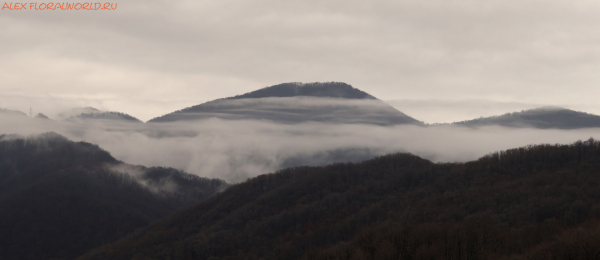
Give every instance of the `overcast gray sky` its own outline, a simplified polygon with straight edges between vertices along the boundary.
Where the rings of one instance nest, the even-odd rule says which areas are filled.
[[[50,114],[75,106],[87,106],[128,113],[144,121],[182,108],[218,98],[240,94],[284,82],[341,81],[354,86],[392,104],[404,112],[426,122],[441,122],[469,119],[478,114],[502,113],[542,105],[559,105],[600,115],[600,72],[600,1],[510,0],[448,0],[370,1],[220,0],[203,1],[145,0],[141,1],[112,1],[118,4],[115,11],[66,11],[0,10],[0,107],[25,111],[32,105],[35,111]]]

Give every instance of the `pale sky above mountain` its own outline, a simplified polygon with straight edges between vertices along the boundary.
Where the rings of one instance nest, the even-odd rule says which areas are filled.
[[[539,105],[558,105],[600,115],[600,72],[600,1],[504,0],[314,1],[234,0],[152,1],[117,1],[117,11],[66,11],[0,10],[0,107],[25,111],[32,105],[34,114],[40,112],[50,115],[69,108],[88,106],[127,113],[144,121],[179,109],[215,99],[245,93],[264,87],[286,82],[309,82],[336,81],[345,82],[393,105],[409,115],[429,123],[470,119],[479,115],[500,114]]]

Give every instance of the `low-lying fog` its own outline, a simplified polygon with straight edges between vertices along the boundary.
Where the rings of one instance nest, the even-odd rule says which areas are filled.
[[[491,127],[476,129],[449,126],[423,127],[406,125],[386,126],[317,123],[281,124],[263,121],[209,119],[184,123],[120,123],[97,120],[92,123],[78,123],[40,119],[3,117],[0,127],[0,133],[28,135],[52,131],[59,133],[74,141],[85,141],[97,144],[118,159],[127,163],[148,166],[166,166],[184,170],[200,176],[221,178],[229,182],[240,182],[257,175],[296,165],[321,165],[336,162],[364,160],[379,155],[397,152],[409,152],[435,162],[459,162],[473,160],[491,152],[532,144],[551,143],[569,143],[590,138],[600,138],[600,129],[594,128],[578,130],[546,130]]]

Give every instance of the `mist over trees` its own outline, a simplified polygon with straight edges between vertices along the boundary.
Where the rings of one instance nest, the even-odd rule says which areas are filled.
[[[597,255],[600,242],[594,232],[600,227],[600,193],[597,188],[600,171],[600,142],[591,139],[568,145],[534,145],[493,153],[472,162],[435,164],[410,154],[392,154],[355,164],[345,163],[319,167],[297,167],[259,176],[234,186],[204,202],[169,217],[124,239],[93,251],[78,259],[443,259],[585,259]]]
[[[72,259],[90,249],[115,240],[168,215],[179,209],[202,201],[227,187],[226,183],[220,180],[203,178],[170,168],[134,166],[125,164],[116,160],[107,152],[94,145],[84,142],[73,142],[55,133],[47,133],[36,136],[26,137],[14,135],[0,135],[0,210],[0,259]]]
[[[593,139],[568,145],[533,145],[480,156],[493,151],[535,143],[562,143],[598,135],[597,116],[559,108],[543,108],[445,125],[425,125],[366,93],[343,83],[286,83],[184,109],[146,123],[124,113],[102,111],[89,107],[65,111],[54,120],[29,119],[24,113],[0,114],[0,133],[37,133],[50,130],[58,132],[26,137],[15,135],[0,135],[0,231],[0,259],[72,259],[102,245],[110,243],[87,254],[82,259],[417,259],[575,259],[596,255],[600,210],[596,184],[600,165],[600,144]],[[197,176],[217,177],[236,183],[230,187],[225,181]]]
[[[338,82],[320,83],[286,83],[268,87],[237,96],[212,101],[171,113],[168,121],[141,123],[125,113],[103,111],[90,107],[69,109],[49,118],[55,120],[31,120],[27,117],[1,117],[0,133],[36,134],[51,131],[57,132],[73,140],[82,140],[98,144],[120,160],[150,166],[177,168],[199,176],[224,179],[230,182],[239,182],[251,177],[289,167],[308,165],[321,166],[338,162],[358,162],[389,153],[410,152],[434,162],[471,161],[492,151],[538,143],[566,143],[591,137],[600,138],[599,133],[593,126],[598,116],[557,108],[547,108],[453,124],[437,125],[425,125],[366,93],[347,84]]]

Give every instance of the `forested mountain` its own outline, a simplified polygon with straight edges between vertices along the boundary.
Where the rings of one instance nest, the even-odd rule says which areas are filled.
[[[544,107],[540,108],[505,114],[498,116],[482,118],[452,123],[461,126],[474,127],[489,126],[494,125],[510,127],[528,127],[544,129],[554,128],[559,129],[572,129],[596,127],[600,127],[600,116],[571,110],[558,107]]]
[[[232,120],[265,120],[284,123],[297,123],[311,121],[333,123],[347,123],[387,125],[402,124],[414,124],[421,125],[422,123],[406,115],[372,96],[345,83],[331,82],[329,83],[286,83],[265,88],[241,95],[212,101],[184,109],[152,119],[148,122],[160,122],[183,121],[205,119],[213,117]]]
[[[124,113],[118,112],[104,111],[89,107],[83,108],[76,108],[66,111],[59,113],[58,117],[64,120],[74,122],[81,122],[97,120],[112,120],[126,122],[138,123],[142,123],[142,121],[134,117]]]
[[[72,142],[54,132],[26,138],[20,136],[0,135],[0,259],[71,259],[86,252],[90,249],[115,240],[170,214],[179,209],[206,199],[227,186],[222,180],[202,178],[170,168],[150,168],[128,165],[116,160],[107,152],[94,145],[83,142]]]
[[[259,176],[237,185],[193,207],[179,212],[119,241],[92,251],[77,259],[335,259],[597,259],[600,253],[600,199],[600,142],[591,139],[569,145],[535,145],[493,153],[473,162],[435,164],[410,154],[387,155],[356,164],[337,164],[324,167],[297,167]]]

